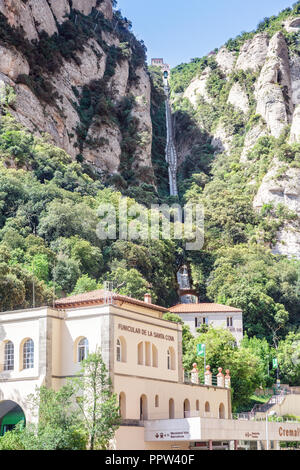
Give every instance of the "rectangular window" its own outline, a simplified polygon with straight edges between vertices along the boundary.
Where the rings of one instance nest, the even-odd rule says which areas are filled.
[[[233,325],[233,318],[231,317],[227,317],[227,327],[232,327]]]

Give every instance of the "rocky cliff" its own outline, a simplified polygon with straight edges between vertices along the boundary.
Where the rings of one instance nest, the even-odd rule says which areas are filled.
[[[242,35],[236,40],[231,40],[224,46],[202,59],[194,59],[192,64],[182,65],[172,71],[173,103],[177,128],[177,142],[180,161],[185,172],[187,166],[195,166],[194,173],[203,172],[209,175],[210,180],[209,187],[213,186],[214,172],[203,164],[203,145],[211,144],[213,159],[226,167],[228,181],[233,173],[228,171],[229,162],[235,165],[235,171],[245,183],[245,192],[249,191],[254,212],[261,215],[269,207],[268,215],[276,221],[276,235],[270,244],[274,252],[300,258],[300,192],[299,171],[300,163],[298,159],[300,136],[300,16],[295,7],[295,12],[288,8],[284,13],[284,21],[277,20],[263,22],[256,32]],[[192,121],[188,127],[183,128],[184,114]],[[195,158],[197,151],[201,160]],[[280,222],[278,216],[279,208],[281,212]],[[190,167],[189,176],[194,172]]]
[[[151,158],[152,128],[150,113],[151,85],[145,65],[145,48],[130,31],[130,23],[117,12],[113,12],[113,0],[0,0],[0,83],[2,92],[12,88],[16,97],[10,109],[14,118],[35,134],[49,133],[54,144],[64,149],[72,158],[89,163],[100,173],[108,175],[119,173],[126,179],[128,172],[138,172],[141,180],[153,181]]]

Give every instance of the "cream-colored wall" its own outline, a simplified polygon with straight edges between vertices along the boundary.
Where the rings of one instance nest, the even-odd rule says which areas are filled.
[[[44,383],[57,389],[64,383],[67,377],[75,375],[80,369],[77,359],[77,344],[79,339],[84,337],[88,339],[90,353],[100,347],[110,370],[114,388],[117,394],[124,392],[126,396],[126,419],[140,419],[140,396],[147,395],[149,419],[161,419],[169,417],[169,399],[173,398],[175,405],[175,417],[183,418],[183,401],[189,399],[191,412],[196,412],[196,400],[199,400],[199,415],[204,416],[205,401],[209,401],[211,409],[210,416],[217,417],[220,403],[224,404],[227,416],[231,414],[230,403],[230,390],[211,387],[191,386],[182,383],[181,346],[182,326],[162,320],[160,312],[154,311],[154,315],[150,315],[151,310],[134,305],[131,311],[128,304],[110,306],[106,305],[84,307],[59,311],[46,308],[4,313],[1,314],[1,330],[0,347],[3,347],[3,341],[10,340],[14,342],[16,352],[24,338],[31,337],[35,345],[35,366],[33,370],[19,371],[18,360],[19,354],[15,356],[16,364],[15,371],[0,374],[0,400],[12,400],[24,407],[24,411],[30,416],[26,402],[27,395],[34,392],[36,386],[40,386]],[[137,365],[137,346],[140,341],[148,341],[156,346],[158,353],[158,367]],[[127,362],[119,363],[116,359],[116,340],[121,336],[126,340]],[[175,370],[167,370],[167,351],[170,346],[174,349],[176,359]],[[141,330],[135,333],[120,329],[118,325],[124,325]],[[155,395],[159,395],[159,406],[155,408]]]
[[[300,395],[295,394],[293,395],[288,395],[286,396],[281,404],[276,404],[271,407],[268,411],[268,413],[273,412],[277,414],[277,416],[293,415],[294,416],[300,417]],[[266,413],[258,413],[258,415],[262,417],[262,419],[266,417]]]
[[[201,325],[201,319],[206,318],[207,320],[207,324],[211,325],[215,328],[221,328],[229,330],[233,335],[236,339],[238,343],[242,340],[243,336],[243,318],[241,313],[234,312],[222,313],[213,313],[190,313],[178,314],[182,319],[190,328],[193,335],[197,335],[195,324],[195,318],[199,319],[198,320],[199,328]],[[232,316],[233,322],[233,327],[227,328],[227,318]]]
[[[129,313],[127,310],[114,309],[114,373],[155,378],[158,379],[164,378],[164,379],[177,382],[179,379],[178,365],[179,345],[179,334],[182,330],[180,325],[168,322],[147,316]],[[158,354],[158,362],[157,367],[142,365],[138,365],[138,344],[142,342],[149,342],[151,347],[151,355],[152,353],[152,344],[157,348]],[[116,346],[118,338],[124,338],[126,345],[126,362],[117,362],[116,357]],[[168,370],[167,363],[167,352],[170,347],[174,349],[175,359],[174,370]],[[122,329],[123,326],[133,328],[134,332]],[[161,337],[156,335],[164,335]]]
[[[61,365],[61,376],[67,376],[74,375],[79,372],[81,366],[78,362],[77,345],[81,338],[87,338],[89,343],[89,351],[94,352],[97,348],[101,348],[101,333],[102,325],[108,313],[108,307],[92,307],[73,310],[68,310],[66,313],[66,319],[61,328],[61,355],[60,359]]]
[[[189,450],[190,442],[153,442],[149,443],[144,441],[144,427],[125,426],[121,426],[117,431],[115,435],[114,443],[113,448],[116,450],[173,450],[176,448],[176,450]]]
[[[175,418],[183,418],[183,406],[186,399],[190,400],[190,409],[192,415],[196,413],[196,400],[199,400],[199,416],[205,416],[214,418],[218,418],[219,414],[219,406],[223,402],[227,419],[231,415],[230,402],[230,391],[226,389],[168,382],[164,381],[164,379],[158,380],[145,379],[136,377],[126,377],[115,374],[113,379],[114,383],[114,390],[119,395],[122,391],[126,397],[126,416],[123,418],[136,420],[140,420],[140,399],[142,395],[146,395],[148,406],[148,419],[169,419],[169,400],[173,398],[175,407]],[[210,405],[210,414],[205,414],[205,404],[208,401]],[[155,408],[155,397],[157,394],[159,398],[159,407]]]

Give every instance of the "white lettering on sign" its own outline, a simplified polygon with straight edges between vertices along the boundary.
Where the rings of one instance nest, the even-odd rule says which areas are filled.
[[[131,326],[120,324],[118,326],[119,330],[126,331],[136,334],[140,334],[144,336],[147,336],[156,338],[168,341],[174,342],[175,340],[174,336],[170,335],[167,335],[153,331],[144,329],[138,328]]]

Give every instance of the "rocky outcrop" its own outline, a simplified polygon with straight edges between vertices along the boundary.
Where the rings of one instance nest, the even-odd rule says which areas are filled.
[[[255,144],[257,143],[258,139],[264,136],[268,135],[268,133],[266,127],[263,123],[259,123],[255,125],[254,125],[246,134],[243,148],[240,160],[242,161],[240,162],[246,163],[248,159],[248,154]]]
[[[300,105],[299,105],[297,106],[296,107],[293,116],[289,142],[292,143],[300,143]]]
[[[14,48],[9,49],[0,45],[0,72],[15,81],[20,74],[29,74],[29,65],[26,59]]]
[[[11,112],[17,120],[37,135],[41,135],[46,132],[52,138],[52,142],[62,148],[74,159],[81,152],[85,160],[95,166],[97,170],[109,173],[117,173],[120,164],[122,135],[120,130],[115,122],[107,120],[100,125],[98,121],[92,119],[87,128],[87,141],[80,144],[84,147],[80,151],[77,136],[77,130],[82,125],[78,111],[80,104],[80,95],[84,87],[92,82],[103,79],[107,64],[107,57],[110,46],[119,47],[120,41],[116,33],[105,30],[101,31],[104,45],[93,38],[87,39],[82,51],[76,51],[76,58],[67,60],[63,59],[58,71],[49,75],[45,71],[45,77],[51,84],[54,93],[58,98],[51,103],[42,101],[25,82],[19,83],[18,77],[30,75],[30,67],[25,57],[14,47],[0,45],[0,68],[1,98],[6,85],[12,86],[16,94],[16,100]],[[49,36],[58,33],[57,25],[67,20],[72,7],[85,15],[89,15],[93,8],[97,8],[107,20],[111,20],[113,16],[112,0],[47,0],[29,0],[25,2],[18,0],[0,0],[0,11],[7,17],[10,24],[15,27],[23,27],[26,39],[38,41],[40,32],[46,31]],[[152,124],[150,110],[151,93],[150,80],[144,66],[136,70],[137,81],[130,81],[129,70],[130,53],[127,58],[119,59],[114,66],[114,73],[105,87],[115,105],[126,96],[134,96],[135,100],[131,116],[138,119],[138,139],[140,143],[136,151],[135,160],[137,166],[151,166]]]
[[[296,105],[300,104],[300,59],[299,55],[294,54],[290,54],[290,74],[291,80],[292,94],[291,99],[294,105]]]
[[[246,41],[241,48],[239,56],[237,60],[236,66],[236,70],[249,70],[256,71],[264,65],[267,55],[269,42],[268,35],[264,33],[261,33],[254,36],[254,38]]]
[[[28,0],[26,4],[31,11],[31,14],[34,20],[35,25],[38,33],[40,33],[45,30],[49,36],[51,36],[58,32],[56,25],[55,19],[53,15],[52,11],[47,1],[48,0],[39,0],[38,2],[35,0]]]
[[[48,0],[49,5],[52,11],[54,16],[58,22],[60,24],[64,22],[67,16],[70,12],[70,5],[68,0]]]
[[[300,16],[299,18],[295,18],[291,20],[291,19],[288,20],[284,23],[286,31],[290,33],[295,33],[299,32],[300,24]]]
[[[216,56],[216,61],[219,66],[225,75],[228,75],[233,71],[237,58],[234,52],[230,52],[226,47],[221,47]]]
[[[228,153],[230,151],[233,138],[233,136],[229,135],[228,134],[222,123],[220,123],[217,128],[214,134],[211,144],[214,149],[215,149],[216,153],[220,153],[224,152]]]
[[[266,61],[263,67],[256,86],[257,113],[262,115],[267,124],[271,134],[275,137],[279,137],[285,126],[289,123],[291,116],[290,117],[292,107],[290,98],[291,94],[291,83],[289,63],[289,54],[284,35],[280,32],[275,34],[270,42]]]
[[[139,78],[137,83],[129,88],[129,93],[135,97],[135,102],[132,115],[138,119],[138,133],[141,144],[137,150],[137,161],[142,166],[147,166],[151,167],[151,157],[152,137],[152,123],[150,114],[151,100],[151,88],[149,78],[144,69],[140,67],[136,72]]]
[[[233,86],[230,91],[228,98],[228,103],[232,104],[234,107],[240,110],[246,114],[249,110],[249,102],[248,97],[246,93],[242,88],[240,84],[238,82],[233,85]]]
[[[275,159],[272,163],[271,168],[264,178],[257,194],[254,200],[254,208],[258,210],[265,204],[272,204],[274,208],[279,205],[284,206],[291,212],[296,214],[300,217],[300,168],[288,168],[287,165],[280,162]],[[295,255],[300,258],[300,228],[299,219],[294,221],[287,220],[277,234],[277,242],[273,252],[290,256]]]
[[[185,91],[184,94],[184,98],[187,98],[191,103],[194,107],[196,106],[198,97],[201,96],[205,101],[210,102],[212,101],[206,89],[207,81],[211,72],[211,68],[207,67],[203,72],[200,77],[197,77],[193,79],[188,87]]]

